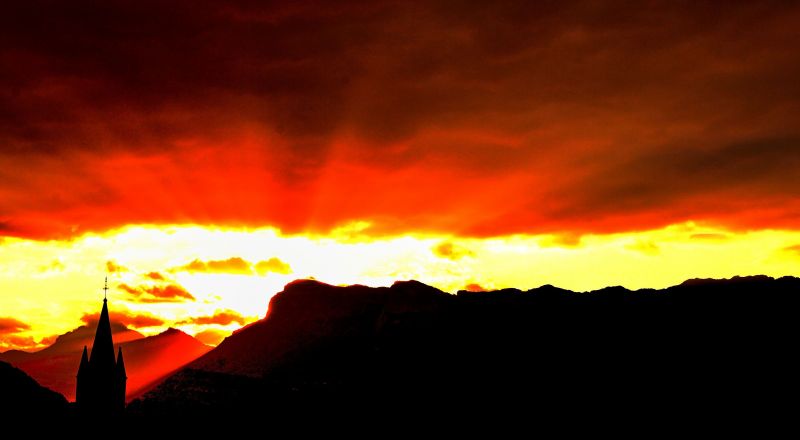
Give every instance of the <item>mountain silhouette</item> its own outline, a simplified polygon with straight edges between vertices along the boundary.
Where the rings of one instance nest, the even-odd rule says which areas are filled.
[[[128,375],[127,398],[132,399],[151,387],[163,378],[211,349],[194,338],[178,330],[170,329],[158,335],[147,337],[118,323],[111,323],[111,329],[115,344],[115,353],[121,345],[125,353],[125,359]],[[37,352],[10,351],[0,354],[0,360],[8,362],[30,375],[44,386],[60,393],[70,400],[75,400],[76,380],[75,375],[81,359],[81,354],[84,346],[92,347],[96,324],[89,326],[82,326],[58,337],[52,345]]]
[[[56,417],[63,417],[68,414],[69,408],[67,401],[62,395],[41,386],[32,378],[19,369],[8,363],[0,361],[0,412],[4,421],[13,420],[12,417],[19,417],[27,419],[52,419]]]
[[[138,396],[159,383],[164,378],[212,349],[213,348],[202,343],[193,337],[178,329],[170,328],[160,334],[122,344],[128,376],[127,400]]]
[[[23,362],[29,361],[34,359],[47,358],[64,355],[73,355],[77,351],[80,360],[80,353],[84,346],[91,346],[95,335],[96,323],[92,325],[84,325],[59,336],[56,339],[51,345],[35,352],[29,352],[17,350],[10,350],[0,354],[0,360],[12,363]],[[121,324],[112,322],[111,325],[112,334],[115,341],[119,340],[122,343],[144,338],[144,335]]]
[[[252,421],[268,417],[274,423],[303,418],[329,417],[339,421],[382,420],[395,426],[425,419],[494,420],[539,420],[552,424],[580,422],[588,427],[622,418],[651,426],[667,426],[677,410],[685,418],[712,420],[718,415],[756,414],[767,409],[778,412],[775,395],[796,390],[796,317],[800,278],[736,277],[729,280],[693,280],[665,289],[630,290],[614,286],[580,294],[549,285],[527,291],[506,289],[490,292],[459,291],[455,296],[415,281],[399,282],[388,288],[338,287],[311,280],[293,281],[272,298],[265,318],[241,329],[128,407],[131,417],[222,415]]]

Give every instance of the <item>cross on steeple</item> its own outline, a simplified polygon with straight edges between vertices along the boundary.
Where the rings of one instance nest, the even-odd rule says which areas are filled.
[[[105,278],[105,282],[103,290],[104,290],[104,302],[107,301],[107,294],[108,288],[107,279],[107,275]]]

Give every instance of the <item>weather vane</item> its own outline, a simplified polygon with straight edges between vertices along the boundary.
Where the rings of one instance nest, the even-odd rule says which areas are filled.
[[[103,287],[104,293],[104,301],[108,300],[107,299],[108,284],[107,283],[107,275],[105,278],[104,289]]]

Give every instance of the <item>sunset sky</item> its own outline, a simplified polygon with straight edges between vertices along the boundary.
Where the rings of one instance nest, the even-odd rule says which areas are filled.
[[[390,285],[396,279],[416,279],[448,291],[553,285],[583,291],[614,285],[661,288],[692,278],[759,274],[800,276],[800,3],[794,2],[596,2],[395,2],[210,2],[196,1],[29,1],[3,5],[0,14],[0,349],[37,349],[88,320],[101,306],[103,278],[109,276],[109,302],[117,320],[148,335],[176,326],[211,343],[265,314],[269,298],[294,278],[311,277],[334,284]]]

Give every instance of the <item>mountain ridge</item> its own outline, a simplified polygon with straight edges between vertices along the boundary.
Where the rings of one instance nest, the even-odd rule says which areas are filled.
[[[691,282],[665,288],[630,290],[618,285],[581,293],[546,285],[527,290],[507,289],[485,292],[460,291],[453,295],[416,281],[395,282],[391,287],[333,286],[313,280],[300,280],[290,283],[272,298],[264,318],[240,330],[130,405],[133,414],[217,411],[238,415],[267,410],[283,415],[296,411],[348,414],[379,412],[385,416],[410,405],[435,413],[444,409],[469,413],[477,402],[491,402],[509,411],[508,403],[522,399],[538,411],[558,417],[552,408],[573,404],[574,397],[592,408],[604,408],[603,396],[617,394],[627,401],[623,408],[635,415],[648,407],[666,410],[669,401],[683,394],[698,398],[685,404],[694,410],[702,401],[728,408],[734,403],[747,405],[743,398],[762,398],[754,373],[765,384],[777,387],[796,364],[784,350],[798,333],[790,326],[797,306],[800,278],[738,277],[717,282]],[[763,365],[773,368],[768,375]]]
[[[170,328],[159,334],[147,337],[118,323],[112,323],[112,333],[115,341],[114,349],[123,348],[129,379],[126,396],[130,400],[150,389],[162,379],[187,363],[211,349],[183,331]],[[91,348],[95,330],[93,326],[83,325],[60,336],[50,346],[35,352],[24,352],[20,351],[1,353],[0,360],[12,364],[34,378],[43,386],[59,393],[69,400],[74,400],[75,390],[75,377],[80,361],[83,345]]]
[[[0,383],[2,390],[0,394],[0,413],[5,417],[22,417],[26,419],[35,417],[65,417],[70,409],[67,400],[60,394],[42,386],[23,371],[6,362],[0,361]]]

